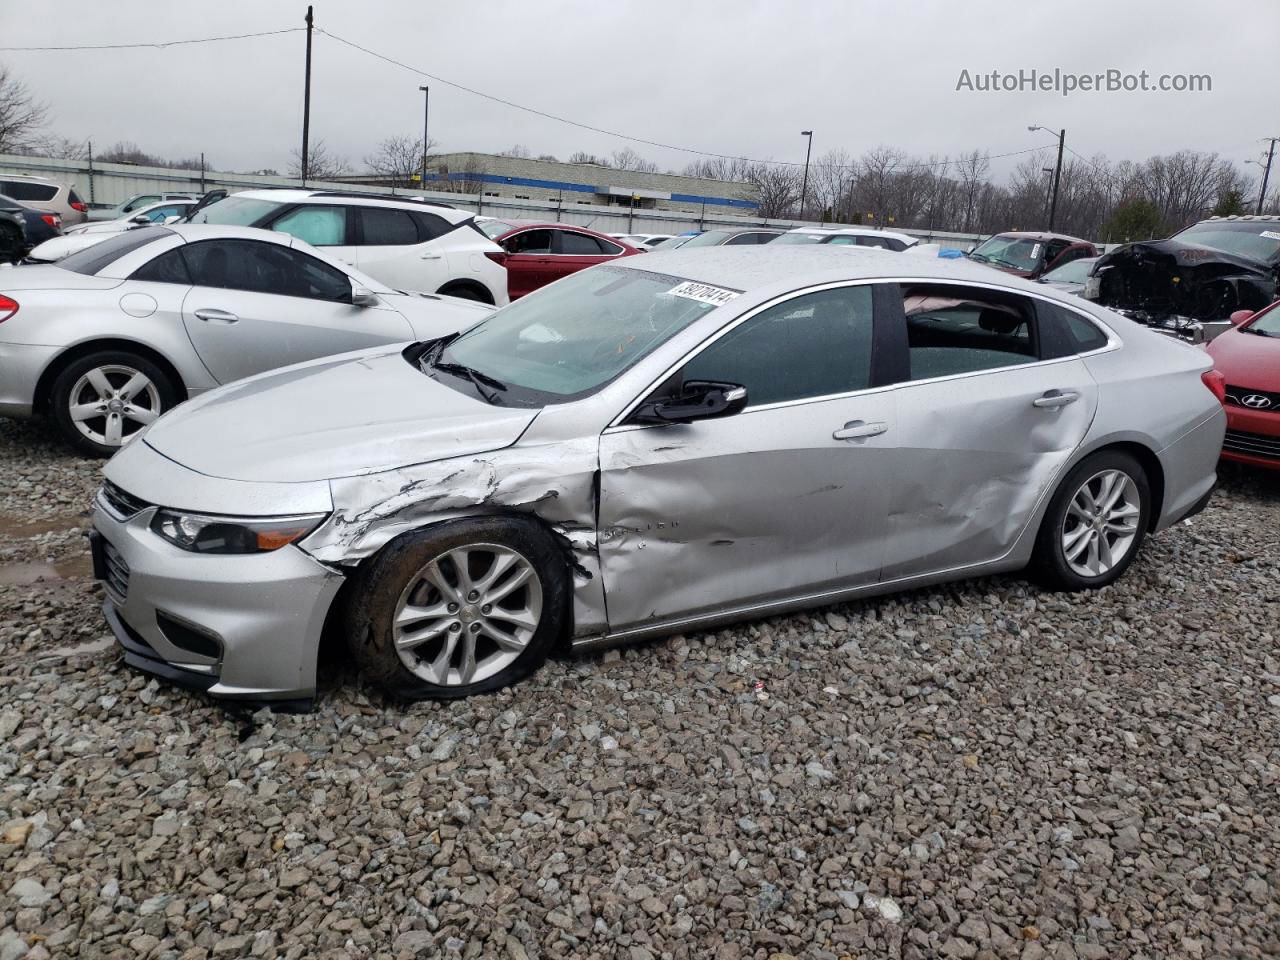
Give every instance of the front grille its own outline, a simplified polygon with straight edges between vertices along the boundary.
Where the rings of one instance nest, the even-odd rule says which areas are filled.
[[[104,482],[100,492],[100,497],[109,509],[118,519],[127,520],[152,505],[147,502],[128,493],[108,480]]]
[[[130,572],[128,564],[112,545],[104,539],[102,543],[106,571],[105,587],[108,592],[117,603],[123,603],[127,597]]]
[[[1280,393],[1271,392],[1227,384],[1226,389],[1225,401],[1229,404],[1239,406],[1243,408],[1261,411],[1280,411]]]
[[[1280,459],[1280,436],[1272,436],[1228,429],[1223,442],[1223,450],[1249,455],[1268,458]]]

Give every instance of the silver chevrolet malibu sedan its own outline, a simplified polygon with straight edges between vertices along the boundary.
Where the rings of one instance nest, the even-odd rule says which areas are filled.
[[[1197,512],[1209,499],[1224,430],[1220,378],[1204,353],[1085,302],[966,262],[910,260],[876,251],[767,246],[657,253],[571,275],[452,336],[321,359],[243,380],[199,396],[156,421],[109,462],[93,515],[96,570],[104,581],[106,618],[133,666],[221,697],[305,702],[314,697],[318,645],[325,631],[344,637],[361,670],[396,696],[451,698],[494,690],[529,675],[561,643],[582,650],[948,580],[1027,568],[1050,589],[1078,590],[1109,585],[1132,563],[1144,538]]]

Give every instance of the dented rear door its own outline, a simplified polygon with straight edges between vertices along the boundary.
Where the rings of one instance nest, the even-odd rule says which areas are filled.
[[[1097,407],[1098,387],[1080,359],[1074,357],[916,383],[907,382],[898,386],[895,478],[889,513],[883,577],[887,581],[994,560],[1008,553],[1027,524],[1040,498],[1047,494],[1087,432]]]

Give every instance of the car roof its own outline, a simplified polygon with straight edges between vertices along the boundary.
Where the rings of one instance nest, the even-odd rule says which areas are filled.
[[[1043,241],[1056,239],[1069,241],[1073,243],[1089,243],[1083,239],[1063,234],[1040,231],[1003,231],[993,236],[1025,238]]]
[[[612,267],[659,273],[747,293],[775,289],[779,292],[827,283],[855,280],[906,278],[940,282],[957,281],[977,282],[989,287],[1007,287],[1043,294],[1042,286],[962,258],[907,257],[873,249],[819,245],[766,245],[754,246],[713,246],[664,252],[660,247],[643,257],[614,260]]]
[[[58,182],[46,177],[34,175],[28,175],[4,173],[0,173],[0,178],[7,180],[25,180],[38,181],[51,184],[57,184]]]
[[[850,227],[806,227],[794,228],[786,232],[820,236],[841,235],[872,236],[891,237],[914,243],[919,242],[918,238],[899,232],[870,227],[848,226]]]
[[[436,214],[456,223],[473,218],[473,214],[446,204],[410,196],[403,197],[354,191],[315,190],[302,188],[274,188],[239,191],[227,196],[274,201],[282,203],[300,203],[304,202],[342,204],[357,202],[363,206],[385,207],[395,209],[422,210]]]

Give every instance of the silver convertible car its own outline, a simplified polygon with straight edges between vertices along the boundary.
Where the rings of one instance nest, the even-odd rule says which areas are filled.
[[[1072,297],[966,262],[905,259],[880,252],[769,246],[655,253],[577,273],[498,311],[460,334],[301,364],[204,393],[160,419],[110,461],[93,512],[95,568],[105,583],[105,614],[131,665],[222,697],[305,701],[314,696],[317,650],[326,628],[344,637],[363,672],[397,696],[450,698],[493,690],[528,675],[561,643],[581,650],[951,579],[1028,568],[1051,589],[1077,590],[1111,584],[1132,562],[1144,538],[1198,511],[1209,499],[1224,431],[1220,378],[1204,353]]]
[[[53,264],[28,265],[0,271],[0,417],[47,413],[72,445],[91,455],[110,455],[173,405],[218,385],[278,367],[364,347],[456,332],[491,312],[491,307],[452,297],[407,293],[390,288],[302,241],[274,231],[234,226],[173,225],[137,228],[102,240]]]

